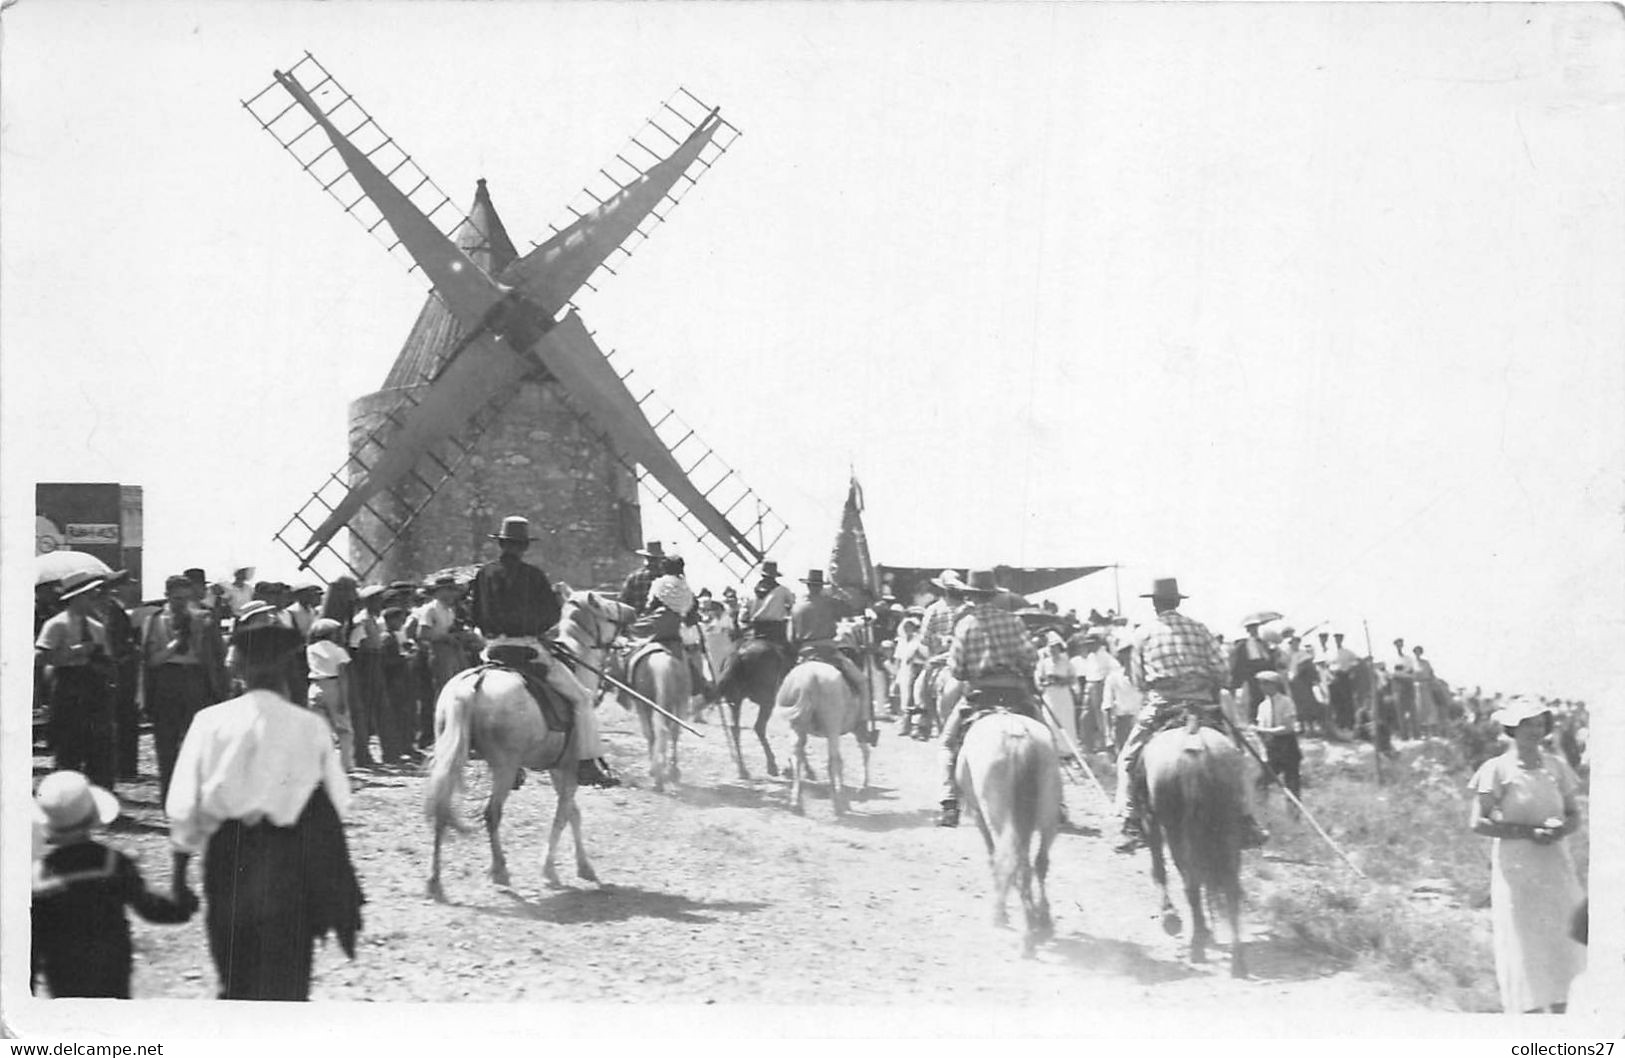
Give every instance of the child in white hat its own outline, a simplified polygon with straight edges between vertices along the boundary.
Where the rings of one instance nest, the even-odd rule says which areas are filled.
[[[92,839],[93,830],[116,819],[120,809],[114,796],[74,771],[57,771],[42,779],[35,796],[35,821],[43,836],[46,852],[34,865],[32,888],[32,989],[42,976],[52,997],[130,998],[132,946],[125,906],[133,907],[143,919],[156,923],[186,922],[198,906],[190,893],[180,900],[149,891],[133,859]]]

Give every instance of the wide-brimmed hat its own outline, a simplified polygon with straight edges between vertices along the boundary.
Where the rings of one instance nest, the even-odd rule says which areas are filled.
[[[995,573],[993,569],[979,569],[971,571],[967,580],[961,590],[967,594],[982,596],[992,596],[1007,590],[997,584]]]
[[[428,587],[430,591],[436,591],[448,588],[456,590],[460,590],[461,586],[454,575],[446,574],[437,577]]]
[[[42,779],[35,793],[35,817],[45,830],[48,843],[83,831],[96,823],[108,824],[118,817],[120,809],[116,797],[108,791],[90,783],[84,775],[76,771],[57,771]]]
[[[961,591],[965,590],[965,583],[955,569],[944,569],[938,577],[932,579],[931,583],[945,590]]]
[[[490,534],[492,540],[528,543],[531,542],[530,524],[527,518],[520,516],[509,516],[504,518],[498,533]]]
[[[309,632],[310,638],[314,640],[324,638],[342,631],[342,623],[332,618],[319,618],[312,623]]]
[[[665,555],[662,542],[658,540],[653,540],[647,542],[643,549],[635,550],[633,554],[648,558],[663,558]]]
[[[103,587],[110,587],[127,582],[131,579],[131,572],[127,569],[119,569],[103,576]]]
[[[297,595],[312,592],[325,592],[325,588],[321,583],[311,580],[296,582],[292,588],[292,594]]]
[[[779,575],[779,569],[776,561],[772,560],[764,560],[761,564],[761,576],[776,579]]]
[[[387,590],[381,585],[368,585],[359,589],[356,594],[357,600],[366,601],[381,596]]]
[[[824,572],[819,569],[813,569],[808,572],[808,577],[800,578],[801,582],[810,586],[817,586],[821,587],[825,585]]]
[[[1065,649],[1067,644],[1064,638],[1055,630],[1051,629],[1046,632],[1044,642],[1045,646],[1049,648],[1059,647]]]
[[[1152,585],[1152,590],[1139,596],[1141,598],[1169,598],[1184,599],[1190,597],[1185,595],[1180,591],[1177,578],[1173,577],[1154,578]]]
[[[58,595],[59,601],[67,601],[78,596],[98,589],[103,585],[106,575],[88,572],[75,572],[62,579]]]
[[[1272,670],[1264,670],[1255,674],[1254,679],[1260,683],[1271,683],[1279,687],[1284,687],[1285,683],[1282,677],[1279,673]]]
[[[1496,711],[1492,719],[1497,724],[1504,727],[1513,728],[1532,717],[1550,713],[1550,707],[1536,698],[1525,695],[1515,695]]]

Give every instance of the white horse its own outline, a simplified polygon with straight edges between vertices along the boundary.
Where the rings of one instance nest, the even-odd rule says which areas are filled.
[[[823,661],[803,661],[790,669],[777,691],[775,708],[785,716],[796,735],[792,776],[791,809],[798,814],[803,812],[802,789],[803,776],[810,770],[806,757],[806,745],[810,736],[816,735],[827,740],[832,805],[836,814],[843,814],[847,807],[840,751],[840,738],[848,733],[856,735],[863,762],[863,789],[867,790],[870,783],[870,747],[862,735],[867,713],[838,668]]]
[[[635,653],[629,663],[628,682],[635,693],[656,703],[671,716],[659,716],[647,704],[633,696],[620,691],[621,704],[627,708],[636,708],[648,747],[650,775],[656,791],[663,791],[668,782],[675,784],[680,781],[677,746],[680,727],[672,716],[680,716],[686,711],[691,691],[690,669],[686,658],[662,646]]]
[[[1050,849],[1059,825],[1062,796],[1059,762],[1049,729],[1044,724],[1017,713],[998,711],[977,719],[966,734],[958,756],[957,779],[966,810],[974,817],[987,849],[994,882],[994,925],[1001,927],[1009,925],[1006,903],[1012,884],[1017,888],[1024,912],[1021,952],[1031,957],[1037,944],[1054,934],[1046,888]],[[1036,834],[1036,855],[1031,849]]]
[[[561,886],[554,861],[564,826],[569,824],[575,846],[578,877],[596,883],[597,877],[587,858],[581,836],[580,813],[576,803],[577,765],[574,736],[549,729],[542,711],[517,672],[479,667],[456,674],[445,684],[436,703],[436,740],[425,792],[425,811],[433,826],[433,858],[426,894],[437,900],[445,900],[440,876],[442,841],[448,825],[465,832],[467,828],[455,815],[453,805],[464,784],[464,768],[471,745],[488,762],[492,790],[482,812],[493,856],[489,875],[498,886],[509,886],[510,879],[498,834],[504,803],[513,788],[520,767],[548,770],[558,799],[543,867],[543,876],[551,887]],[[603,650],[631,615],[630,608],[589,591],[570,594],[560,621],[560,641],[568,643],[582,660],[596,668],[601,664]]]

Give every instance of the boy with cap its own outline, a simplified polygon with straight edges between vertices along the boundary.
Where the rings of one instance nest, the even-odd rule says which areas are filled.
[[[198,906],[189,893],[177,900],[149,891],[136,864],[125,854],[92,840],[94,829],[115,819],[120,809],[114,796],[75,771],[57,771],[43,778],[35,795],[35,824],[42,829],[48,852],[34,864],[32,884],[32,989],[42,977],[53,998],[74,997],[129,998],[132,955],[131,935],[125,907],[132,907],[145,920],[156,923],[185,923]]]

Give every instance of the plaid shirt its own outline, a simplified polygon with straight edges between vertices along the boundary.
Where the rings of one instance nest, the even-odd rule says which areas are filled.
[[[954,627],[953,639],[949,651],[949,667],[954,676],[962,680],[972,680],[997,674],[1027,676],[1033,672],[1037,661],[1037,653],[1023,622],[1013,614],[987,603],[974,605],[960,617]]]
[[[1132,663],[1133,682],[1136,686],[1154,697],[1166,699],[1185,698],[1212,699],[1225,678],[1226,668],[1216,640],[1202,623],[1174,611],[1161,612],[1142,629],[1137,637]]]
[[[947,649],[952,638],[957,618],[966,611],[964,603],[952,604],[945,598],[940,598],[928,606],[923,616],[921,632],[921,640],[925,645],[928,656],[935,656]]]

